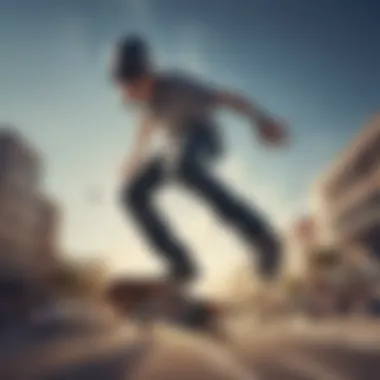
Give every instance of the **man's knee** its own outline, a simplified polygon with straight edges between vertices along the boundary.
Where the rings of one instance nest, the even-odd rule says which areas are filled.
[[[142,207],[147,204],[148,200],[147,193],[140,188],[137,183],[133,183],[123,186],[120,196],[120,201],[123,207],[124,208],[130,211],[135,212]]]
[[[240,216],[239,211],[244,208],[234,196],[228,192],[220,182],[210,173],[206,171],[196,163],[183,161],[179,169],[179,173],[181,180],[187,188],[191,188],[191,190],[201,195],[205,199],[207,200],[209,205],[218,216],[224,220],[232,222]]]

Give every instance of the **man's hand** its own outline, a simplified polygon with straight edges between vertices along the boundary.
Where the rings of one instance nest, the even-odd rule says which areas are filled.
[[[250,101],[245,97],[235,93],[227,92],[218,92],[216,98],[216,103],[218,106],[227,107],[237,112],[246,116],[258,130],[261,137],[266,143],[273,145],[281,145],[285,143],[287,139],[287,131],[284,123],[277,120],[271,116],[258,105],[254,102]]]
[[[270,117],[266,117],[268,118],[264,118],[257,122],[257,126],[260,136],[264,142],[273,145],[279,146],[284,145],[287,141],[288,135],[286,125],[282,122]]]
[[[129,181],[133,178],[140,167],[141,162],[144,158],[146,152],[149,146],[152,137],[155,131],[156,120],[149,115],[144,115],[143,119],[137,130],[136,137],[133,146],[132,152],[128,159],[123,163],[120,171],[123,179]]]
[[[138,167],[138,163],[133,161],[130,158],[129,160],[125,160],[122,164],[119,171],[121,177],[123,181],[130,182],[136,174]]]

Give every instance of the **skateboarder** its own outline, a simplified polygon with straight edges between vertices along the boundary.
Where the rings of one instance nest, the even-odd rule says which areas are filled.
[[[215,88],[199,81],[186,74],[159,71],[153,61],[149,47],[144,39],[137,36],[126,36],[117,45],[115,59],[112,66],[112,79],[121,92],[125,101],[142,107],[144,115],[137,132],[135,144],[124,168],[125,182],[122,193],[122,204],[126,211],[130,213],[153,248],[167,260],[172,278],[182,281],[192,279],[197,273],[188,247],[176,237],[166,220],[155,210],[154,196],[158,188],[170,178],[176,180],[192,193],[202,198],[209,207],[222,220],[236,229],[254,251],[259,253],[259,267],[265,279],[272,279],[276,274],[280,257],[280,249],[276,234],[269,224],[252,208],[236,196],[217,179],[210,170],[209,164],[223,153],[217,125],[213,117],[215,110],[219,108],[227,108],[244,116],[263,141],[272,144],[281,144],[286,137],[284,127],[258,105],[237,94]],[[160,129],[167,133],[172,150],[177,154],[170,171],[165,163],[170,152],[145,160],[146,153],[153,136]]]

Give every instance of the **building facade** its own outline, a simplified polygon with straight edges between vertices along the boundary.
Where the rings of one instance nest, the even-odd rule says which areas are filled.
[[[38,276],[42,273],[40,268],[47,268],[51,263],[50,257],[54,255],[56,240],[57,212],[52,203],[47,200],[41,191],[42,164],[38,154],[13,128],[1,126],[0,131],[0,271],[0,275],[18,275],[31,277]]]
[[[318,232],[316,223],[313,217],[309,216],[304,216],[297,219],[290,225],[284,237],[285,253],[285,262],[284,264],[286,273],[296,275],[304,275],[308,260],[308,253],[318,244]]]
[[[49,281],[55,272],[57,265],[59,265],[58,256],[58,244],[60,221],[60,216],[59,209],[53,201],[42,195],[36,201],[38,208],[38,215],[35,226],[34,233],[34,243],[32,247],[32,256],[34,260],[38,277],[44,280]]]
[[[350,248],[356,247],[366,251],[376,257],[380,258],[380,115],[375,115],[369,121],[318,182],[315,194],[315,209],[318,220],[322,228],[324,238],[328,241],[340,244]]]

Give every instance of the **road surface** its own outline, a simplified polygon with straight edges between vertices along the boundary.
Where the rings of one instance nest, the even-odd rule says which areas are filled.
[[[342,323],[338,322],[323,325],[310,323],[302,326],[287,325],[257,329],[235,341],[230,347],[244,364],[261,379],[302,380],[354,380],[366,379],[370,380],[380,378],[380,325],[361,322]]]
[[[346,323],[313,324],[307,323],[301,325],[289,324],[261,326],[246,326],[245,330],[236,331],[230,337],[228,344],[223,344],[193,333],[185,332],[165,326],[157,326],[147,335],[142,335],[140,330],[129,323],[119,324],[113,322],[90,331],[70,333],[67,328],[64,333],[55,332],[42,336],[36,334],[21,338],[17,342],[1,344],[0,367],[0,378],[6,380],[176,380],[237,380],[241,379],[284,380],[373,380],[380,378],[380,327],[375,323],[366,323],[359,321]]]

